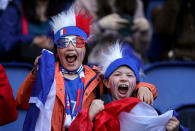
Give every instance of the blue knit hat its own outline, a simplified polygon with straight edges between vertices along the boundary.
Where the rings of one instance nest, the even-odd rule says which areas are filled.
[[[121,66],[125,66],[124,65],[129,67],[134,73],[138,82],[140,81],[138,68],[137,67],[135,61],[133,59],[125,58],[121,58],[117,59],[110,64],[107,68],[105,72],[104,77],[106,79],[108,79],[113,72],[118,68]]]

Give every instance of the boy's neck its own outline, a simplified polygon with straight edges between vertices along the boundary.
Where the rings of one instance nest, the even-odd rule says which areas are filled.
[[[73,80],[79,76],[79,74],[68,74],[64,73],[63,76],[71,80]]]

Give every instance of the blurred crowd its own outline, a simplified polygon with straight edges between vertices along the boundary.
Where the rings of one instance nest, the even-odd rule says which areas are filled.
[[[112,36],[113,38],[122,40],[124,42],[128,43],[131,48],[133,53],[137,56],[145,63],[149,63],[159,61],[181,60],[182,61],[193,61],[195,58],[195,40],[193,36],[195,35],[194,27],[195,23],[194,2],[189,0],[160,0],[163,4],[154,6],[153,8],[149,10],[151,4],[154,0],[125,0],[121,1],[117,0],[61,0],[54,1],[50,0],[1,0],[0,9],[0,61],[2,62],[15,61],[33,63],[36,57],[40,54],[42,49],[45,48],[51,50],[53,49],[52,35],[49,24],[50,18],[65,10],[70,6],[72,2],[75,2],[77,7],[88,11],[93,17],[91,25],[91,35],[89,39],[89,45],[92,50],[97,44],[93,44],[98,42],[98,38],[103,37]],[[151,15],[146,17],[146,14]],[[149,16],[151,20],[148,19]]]

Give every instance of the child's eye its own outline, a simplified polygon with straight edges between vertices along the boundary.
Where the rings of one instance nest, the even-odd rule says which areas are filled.
[[[114,74],[114,76],[120,76],[120,74],[116,73],[118,74]]]
[[[131,74],[127,74],[127,77],[133,77],[133,75]]]

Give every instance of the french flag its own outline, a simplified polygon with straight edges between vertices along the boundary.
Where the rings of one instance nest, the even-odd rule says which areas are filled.
[[[105,109],[98,113],[96,117],[95,118],[95,124],[92,124],[88,114],[88,110],[83,110],[78,113],[77,116],[70,126],[69,131],[76,131],[74,130],[81,131],[91,130],[98,131],[113,131],[111,130],[118,131],[166,131],[166,125],[168,121],[173,115],[173,110],[171,110],[161,115],[159,115],[153,107],[140,101],[139,99],[132,97],[123,99],[120,100],[114,101],[106,105],[105,104]]]
[[[60,36],[62,36],[66,34],[66,29],[62,29],[61,31],[60,29]]]
[[[136,98],[132,97],[131,97],[129,98],[128,98],[116,101],[110,103],[105,106],[105,110],[101,112],[96,116],[95,127],[95,131],[101,130],[102,131],[107,131],[111,130],[120,131],[166,131],[166,125],[168,121],[172,116],[173,114],[173,110],[171,110],[165,113],[166,114],[158,115],[158,114],[155,109],[151,106],[142,102]]]
[[[55,58],[52,52],[49,51],[44,49],[43,51],[42,49],[42,55],[40,59],[39,60],[38,70],[36,76],[34,87],[29,101],[30,105],[29,109],[26,116],[23,127],[23,131],[50,131],[51,129],[51,120],[56,93],[56,86],[54,77],[55,75]]]

